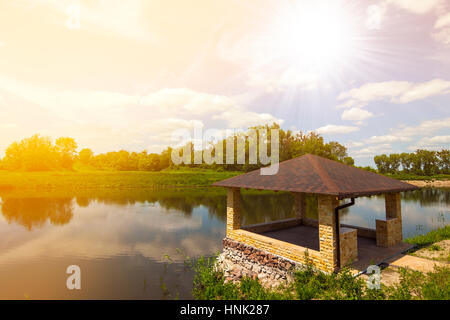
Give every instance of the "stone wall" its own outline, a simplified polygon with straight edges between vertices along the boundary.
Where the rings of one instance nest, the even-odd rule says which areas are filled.
[[[300,264],[305,263],[305,253],[308,249],[308,254],[312,264],[321,270],[328,271],[321,268],[323,266],[323,262],[320,251],[305,248],[293,244],[268,237],[263,235],[250,232],[245,230],[240,229],[238,230],[234,230],[227,234],[227,238],[245,245],[262,250],[263,251],[275,255],[283,257],[289,260],[295,261]]]
[[[230,281],[235,282],[239,281],[244,277],[249,277],[255,279],[259,279],[262,285],[274,288],[285,282],[289,282],[293,280],[293,272],[298,269],[304,267],[296,262],[244,244],[225,237],[223,241],[223,251],[218,257],[216,266],[218,270],[223,271],[226,281]]]

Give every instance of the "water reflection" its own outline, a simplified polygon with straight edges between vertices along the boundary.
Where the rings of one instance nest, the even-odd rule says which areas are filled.
[[[29,230],[35,227],[41,227],[48,221],[54,225],[63,225],[69,223],[73,216],[73,198],[13,198],[5,197],[2,202],[1,211],[6,220],[10,223],[17,223],[25,227]]]
[[[181,298],[190,298],[192,280],[183,263],[185,256],[209,255],[221,250],[221,241],[225,234],[226,194],[223,189],[207,189],[161,190],[116,190],[82,191],[75,193],[58,192],[48,193],[5,191],[1,192],[0,236],[0,298],[22,298],[25,293],[33,298],[174,298],[177,294]],[[424,189],[403,194],[403,225],[405,235],[424,233],[431,229],[447,224],[450,218],[449,205],[449,191],[442,189]],[[293,200],[290,194],[250,191],[243,191],[243,224],[251,224],[292,217]],[[374,228],[376,219],[384,217],[384,197],[358,198],[356,204],[342,213],[342,222]],[[79,264],[86,276],[82,292],[73,292],[65,289],[65,268],[71,264]],[[309,217],[316,217],[314,196],[308,199]]]

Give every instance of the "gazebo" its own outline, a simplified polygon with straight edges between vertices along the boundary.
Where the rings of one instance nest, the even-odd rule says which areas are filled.
[[[326,272],[334,272],[343,266],[349,265],[356,270],[362,271],[372,264],[377,264],[412,247],[402,241],[402,218],[400,192],[418,189],[416,186],[314,155],[308,154],[280,163],[277,175],[260,175],[260,169],[215,183],[214,186],[227,188],[227,225],[225,240],[244,245],[246,252],[253,252],[254,249],[296,264],[305,264],[306,249],[311,263],[317,268]],[[295,218],[241,227],[241,188],[250,189],[282,191],[291,192],[294,197]],[[354,204],[354,198],[384,194],[386,218],[376,220],[376,229],[340,224],[339,211]],[[305,198],[307,194],[316,195],[318,218],[313,219],[306,217],[306,202]],[[343,199],[351,199],[346,204],[339,204]]]

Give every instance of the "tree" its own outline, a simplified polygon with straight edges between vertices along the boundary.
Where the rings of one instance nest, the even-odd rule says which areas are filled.
[[[49,138],[45,137],[41,137],[38,135],[33,135],[32,137],[24,139],[19,142],[12,143],[7,149],[3,161],[6,168],[10,170],[39,171],[51,170],[59,166],[56,160],[58,155]]]
[[[400,160],[403,170],[405,173],[409,173],[411,169],[410,170],[412,163],[413,157],[408,153],[401,153],[400,156]]]
[[[59,155],[60,166],[65,169],[72,169],[72,168],[76,155],[77,144],[73,138],[67,137],[61,137],[56,140],[55,146],[56,150]]]
[[[444,149],[440,151],[432,151],[419,149],[412,153],[392,154],[388,156],[384,155],[385,154],[375,156],[374,160],[380,173],[396,173],[400,172],[399,168],[399,164],[401,164],[404,173],[411,173],[417,175],[422,175],[431,176],[437,174],[448,174],[450,161],[449,156],[449,149]]]
[[[94,159],[94,155],[91,149],[87,148],[83,148],[79,153],[78,158],[81,163],[85,165],[86,165],[90,164],[93,160]]]
[[[444,149],[442,150],[437,152],[436,154],[438,157],[438,165],[440,169],[439,172],[443,174],[449,174],[450,162],[450,152],[448,149]]]
[[[390,154],[389,157],[389,167],[390,165],[389,171],[390,173],[394,173],[394,174],[399,172],[399,168],[401,163],[401,158],[399,154]]]
[[[389,157],[385,154],[381,154],[383,155],[378,155],[374,157],[374,161],[376,165],[379,172],[382,173],[388,173],[390,169],[389,161]]]

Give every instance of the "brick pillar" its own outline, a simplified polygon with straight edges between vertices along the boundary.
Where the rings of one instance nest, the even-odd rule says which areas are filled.
[[[389,194],[385,194],[385,202],[386,218],[399,218],[400,221],[402,219],[401,210],[401,200],[400,193],[387,193]]]
[[[240,229],[241,207],[241,199],[240,188],[228,188],[227,191],[227,235],[234,230]]]
[[[389,247],[397,244],[402,242],[402,225],[401,204],[401,200],[400,193],[389,193],[385,194],[385,198],[386,220],[376,220],[376,229],[377,245],[384,247]]]
[[[302,193],[293,192],[292,194],[294,198],[294,209],[295,217],[299,219],[307,218],[306,217],[306,202],[305,195],[306,194]]]
[[[337,267],[337,231],[335,225],[335,217],[334,210],[339,204],[336,197],[323,195],[318,195],[318,212],[319,234],[319,244],[321,257],[320,268],[321,269],[328,272],[334,272]]]

